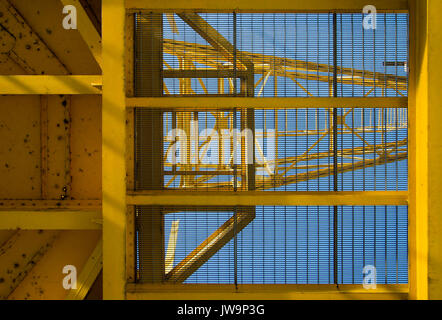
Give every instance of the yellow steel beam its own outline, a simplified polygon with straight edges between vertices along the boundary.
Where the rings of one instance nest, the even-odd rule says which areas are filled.
[[[300,98],[264,98],[242,97],[198,97],[196,94],[195,97],[154,97],[126,98],[126,105],[129,107],[142,107],[172,109],[221,109],[244,108],[269,109],[314,108],[408,108],[408,98],[365,98],[331,98],[327,97],[315,98]]]
[[[218,70],[220,69],[191,69],[187,70],[173,69],[169,70],[163,70],[163,78],[233,78],[235,74],[234,70],[225,69]],[[236,70],[236,77],[246,77],[247,72],[242,70]]]
[[[442,104],[442,80],[440,76],[442,69],[440,58],[442,54],[442,21],[437,13],[442,11],[442,2],[435,0],[429,0],[427,9],[428,19],[428,36],[427,41],[428,67],[428,128],[428,170],[428,208],[429,212],[428,221],[428,241],[429,245],[428,250],[428,298],[432,300],[442,299],[442,235],[440,231],[442,228],[442,200],[441,196],[442,190],[442,165],[441,161],[442,151],[442,129],[441,125],[442,113],[441,102]],[[422,106],[419,101],[416,108],[419,113]],[[423,149],[419,148],[418,153]]]
[[[75,229],[80,230],[101,229],[101,211],[19,211],[0,211],[0,229],[5,230],[12,230],[16,229],[27,230],[37,230],[41,229],[48,230],[71,230]]]
[[[236,235],[244,229],[255,217],[255,207],[250,208],[238,208],[236,215],[231,217],[196,248],[190,253],[168,273],[166,275],[166,281],[170,283],[182,283],[205,263],[215,254]]]
[[[427,15],[426,1],[410,0],[411,9],[410,20],[410,65],[409,108],[408,112],[409,122],[409,190],[410,194],[408,235],[409,243],[409,273],[410,299],[428,299],[428,224],[428,209],[426,203],[427,189],[428,163],[426,149],[428,145],[428,127],[427,112],[428,100],[425,93],[428,83],[425,75],[428,71],[428,61],[425,56],[426,49]],[[417,112],[418,100],[421,110]],[[422,152],[418,156],[417,152],[418,149]]]
[[[348,11],[361,13],[363,8],[368,4],[365,0],[326,0],[304,1],[280,0],[271,1],[261,0],[244,0],[240,1],[232,0],[217,1],[205,0],[183,1],[184,0],[173,0],[165,2],[161,0],[126,0],[125,3],[127,9],[142,9],[157,10],[169,12],[178,11],[186,11],[209,12],[213,11],[230,12],[234,11],[239,12],[291,12],[295,11],[310,12]],[[408,0],[374,0],[369,3],[375,6],[379,12],[384,11],[408,11]]]
[[[442,9],[442,2],[435,0],[417,0],[411,2],[413,6],[413,13],[411,17],[411,46],[410,113],[410,161],[410,195],[411,199],[409,236],[410,254],[410,298],[415,299],[442,299],[442,273],[441,269],[442,253],[441,247],[442,239],[441,231],[442,225],[442,200],[440,196],[442,189],[442,182],[441,178],[442,170],[441,160],[442,140],[442,130],[440,124],[442,116],[440,105],[442,98],[441,90],[442,82],[440,75],[442,66],[439,62],[442,50],[442,22],[438,16],[438,12]]]
[[[27,74],[51,74],[55,75],[68,74],[69,72],[57,56],[50,50],[46,44],[32,28],[11,3],[7,0],[0,0],[0,12],[2,12],[2,16],[0,20],[2,27],[15,37],[15,42],[13,48],[7,53],[8,57],[21,67]]]
[[[37,230],[33,231],[18,231],[6,242],[0,248],[0,299],[6,299],[11,293],[21,282],[29,272],[39,261],[60,235],[60,231],[50,231]]]
[[[20,211],[34,211],[57,210],[80,211],[101,211],[101,200],[34,200],[16,199],[14,200],[0,200],[0,215],[2,211]]]
[[[100,67],[101,69],[102,65],[101,50],[102,50],[101,41],[101,37],[79,0],[61,0],[63,5],[74,5],[77,10],[77,29],[80,34]]]
[[[191,300],[195,299],[222,300],[229,300],[233,299],[238,300],[308,300],[312,299],[339,300],[353,300],[357,299],[366,300],[388,299],[397,300],[404,300],[408,298],[408,285],[377,285],[376,290],[366,290],[360,285],[330,285],[326,284],[322,285],[294,285],[286,284],[282,285],[274,284],[265,284],[267,285],[255,284],[248,285],[240,284],[236,290],[235,285],[228,285],[218,284],[214,285],[190,284],[173,285],[163,284],[159,285],[141,284],[128,284],[127,289],[127,299],[134,299],[171,300]]]
[[[238,51],[237,55],[243,57],[247,60],[255,63],[253,73],[265,75],[270,72],[281,77],[286,77],[298,79],[304,79],[332,83],[334,79],[326,74],[333,72],[334,66],[327,64],[311,62],[302,60],[270,55],[266,55],[254,52]],[[219,65],[229,60],[222,58],[218,50],[209,45],[188,42],[171,39],[163,39],[163,49],[165,53],[179,57],[185,57],[206,66],[206,70],[221,70]],[[399,90],[407,90],[408,86],[407,77],[384,73],[345,67],[337,67],[338,83],[345,83],[368,87],[374,86]]]
[[[77,280],[77,289],[70,290],[66,296],[65,300],[83,300],[86,296],[93,284],[96,279],[102,268],[102,242],[101,238],[98,242],[96,247],[87,261],[80,274]]]
[[[252,69],[253,65],[251,61],[247,58],[241,55],[238,55],[238,50],[235,50],[234,46],[225,38],[214,28],[203,19],[200,15],[196,13],[189,12],[187,13],[178,13],[178,16],[191,27],[203,38],[210,44],[212,45],[214,49],[226,56],[229,61],[233,62],[236,53],[236,58],[242,66],[243,65],[247,69]]]
[[[18,231],[16,230],[0,230],[0,247],[9,239]]]
[[[408,205],[408,192],[380,191],[352,192],[318,192],[274,191],[270,192],[266,191],[248,191],[240,192],[222,191],[218,192],[214,191],[200,191],[196,192],[180,191],[140,191],[127,193],[127,204],[132,205],[198,205],[251,206],[261,205],[266,206],[342,206],[346,205],[351,206],[376,205]]]
[[[79,282],[84,269],[89,258],[96,247],[98,242],[101,237],[101,231],[93,230],[70,230],[59,232],[57,239],[49,246],[47,246],[46,251],[39,261],[32,265],[32,269],[23,274],[23,279],[8,297],[9,300],[60,300],[65,298],[70,292],[63,287],[63,280],[68,275],[62,272],[66,265],[71,265],[75,267],[77,272],[77,287],[80,283]],[[48,233],[48,231],[44,231],[43,234]]]
[[[179,220],[176,220],[172,222],[171,230],[169,234],[169,238],[165,259],[165,272],[166,274],[170,272],[173,268],[174,258],[175,260],[175,254],[176,244],[178,232],[179,224]]]
[[[0,78],[0,94],[16,95],[29,94],[33,95],[37,94],[41,95],[52,94],[64,94],[68,95],[79,94],[101,94],[101,90],[96,87],[101,86],[102,77],[98,75],[66,75],[61,76],[41,75],[2,75]]]
[[[126,126],[124,57],[125,53],[125,13],[124,0],[107,0],[102,2],[102,27],[103,47],[102,51],[103,63],[103,94],[102,117],[102,179],[103,201],[103,299],[124,299],[126,275],[125,266],[126,212],[125,194],[126,190],[125,179],[126,174],[125,155]]]

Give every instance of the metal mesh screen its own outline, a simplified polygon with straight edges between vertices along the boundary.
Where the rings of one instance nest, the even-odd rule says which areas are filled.
[[[335,182],[333,178],[336,158],[337,179],[336,184],[337,191],[403,191],[408,189],[408,127],[407,110],[402,108],[337,108],[335,123],[332,109],[300,108],[302,109],[254,110],[253,131],[246,131],[245,120],[248,115],[241,111],[191,112],[163,112],[139,109],[136,118],[137,138],[137,177],[157,175],[159,181],[153,189],[217,191],[247,190],[250,179],[248,168],[253,164],[254,189],[272,191],[333,191]],[[140,183],[139,189],[152,189]],[[233,127],[235,117],[237,122],[237,130]],[[157,163],[154,170],[150,163]],[[162,135],[157,132],[162,129]],[[147,164],[146,157],[150,159]]]
[[[332,14],[323,13],[319,14],[270,14],[237,14],[235,19],[232,13],[202,13],[199,15],[220,33],[214,39],[225,38],[231,45],[236,41],[237,54],[236,77],[233,77],[233,59],[215,48],[186,23],[186,16],[182,14],[176,15],[169,14],[164,17],[164,95],[191,94],[241,94],[240,85],[234,90],[234,78],[244,77],[246,68],[242,63],[253,62],[255,95],[259,97],[323,97],[332,96],[334,63],[336,63],[337,80],[337,97],[381,97],[406,96],[408,87],[408,14],[377,14],[377,25],[375,30],[364,30],[363,25],[364,14],[336,13],[336,27]],[[186,72],[182,70],[198,70],[198,76],[191,77],[192,72],[187,72],[186,78],[181,78]],[[234,18],[236,22],[236,33],[234,33]],[[336,37],[336,48],[334,48],[334,37]]]
[[[192,14],[165,15],[151,14],[138,14],[136,20],[135,92],[137,96],[175,95],[179,96],[198,95],[218,96],[223,95],[266,97],[391,97],[406,96],[408,84],[408,14],[379,14],[377,18],[377,30],[363,30],[363,14],[236,14],[198,14],[206,23],[195,28]],[[136,131],[144,131],[155,122],[157,130],[163,130],[163,137],[137,135],[144,149],[138,155],[136,165],[140,176],[143,169],[161,176],[149,189],[210,190],[296,190],[300,191],[407,190],[407,145],[408,127],[407,110],[386,105],[385,108],[293,109],[242,111],[201,111],[183,112],[170,110],[162,113],[161,121],[159,111],[136,109]],[[234,57],[219,47],[227,43],[238,50]],[[146,154],[158,158],[146,163]],[[243,135],[249,133],[252,141],[244,141]],[[211,35],[206,39],[201,36],[202,32]],[[337,182],[333,178],[335,170],[337,174]],[[235,129],[240,131],[236,140]],[[250,79],[249,69],[254,72]]]
[[[135,14],[134,84],[136,96],[206,96],[215,99],[220,96],[273,97],[406,97],[408,93],[408,14],[378,14],[376,30],[363,30],[363,14],[338,13],[304,14],[261,14],[211,13],[143,14]],[[408,110],[394,105],[377,108],[274,108],[249,110],[242,108],[219,110],[135,109],[135,190],[231,191],[262,190],[271,191],[407,191],[408,180]],[[408,262],[407,241],[407,207],[219,207],[201,208],[137,207],[138,280],[142,282],[197,283],[286,283],[312,284],[321,283],[356,284],[362,282],[362,269],[369,264],[377,268],[377,283],[407,283]]]
[[[156,212],[164,214],[164,243],[156,243],[157,247],[164,246],[166,250],[166,271],[162,279],[166,282],[175,283],[208,283],[233,284],[236,278],[238,284],[334,284],[334,268],[335,262],[337,267],[337,279],[339,284],[362,284],[363,268],[369,265],[376,267],[376,283],[381,284],[399,284],[408,282],[408,253],[407,238],[408,220],[407,207],[399,206],[338,207],[337,224],[337,253],[334,252],[333,207],[274,207],[266,206],[253,209],[229,208],[155,208]],[[138,257],[140,266],[146,266],[150,258],[152,238],[142,240],[139,235],[140,250]],[[233,234],[222,233],[237,209],[238,233],[235,246]],[[141,281],[149,282],[149,277],[140,268]],[[148,215],[147,208],[139,210],[139,215]]]

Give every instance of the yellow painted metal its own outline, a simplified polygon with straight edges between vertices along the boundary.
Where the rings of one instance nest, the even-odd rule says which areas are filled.
[[[410,117],[411,121],[410,134],[410,147],[413,154],[410,158],[410,232],[410,299],[442,299],[442,274],[441,269],[442,253],[440,249],[442,220],[440,213],[442,209],[442,201],[440,197],[442,190],[441,174],[442,168],[440,161],[442,146],[442,133],[440,122],[442,115],[440,107],[442,82],[439,76],[442,67],[439,62],[442,49],[442,23],[437,14],[442,8],[440,1],[431,0],[411,1],[413,7],[411,36],[412,50],[412,75],[410,81]]]
[[[202,18],[199,14],[195,13],[178,13],[179,17],[190,26],[214,48],[218,52],[223,54],[227,59],[233,63],[234,57],[236,53],[233,45],[226,39],[214,28]],[[247,58],[240,55],[239,54],[237,58],[240,65],[248,69],[253,66],[251,61]]]
[[[135,282],[137,269],[136,264],[136,241],[135,218],[135,211],[134,206],[128,206],[126,211],[127,215],[126,232],[126,278],[128,283],[132,283]]]
[[[101,125],[101,105],[102,103],[100,95],[78,95],[71,97],[70,149],[71,165],[70,170],[72,177],[70,196],[75,199],[101,199],[102,191],[101,163],[102,159]]]
[[[441,161],[442,153],[442,127],[441,125],[442,113],[441,103],[442,99],[442,80],[440,77],[442,70],[442,66],[440,60],[442,53],[442,22],[438,13],[442,12],[442,2],[435,0],[429,0],[427,10],[428,35],[427,39],[428,69],[428,163],[428,208],[429,212],[428,221],[428,285],[428,298],[432,300],[438,300],[442,299],[442,235],[440,231],[442,228],[442,200],[441,196],[442,190],[442,165]],[[421,104],[418,100],[417,110],[420,111]],[[416,151],[419,155],[420,148]]]
[[[234,285],[226,285],[220,284],[212,285],[196,284],[172,285],[128,284],[127,289],[127,299],[175,300],[190,300],[194,299],[221,300],[303,300],[311,299],[318,300],[353,300],[357,299],[366,300],[388,299],[395,300],[405,300],[408,296],[408,285],[378,285],[376,290],[366,290],[360,285],[324,285],[273,285],[269,284],[263,285],[238,285],[237,291]]]
[[[428,299],[428,243],[429,187],[429,155],[429,100],[428,93],[430,85],[428,77],[430,67],[428,57],[428,0],[420,1],[410,1],[413,7],[410,18],[411,56],[411,66],[409,99],[410,103],[409,115],[410,119],[410,140],[409,187],[410,191],[409,226],[409,252],[410,267],[409,271],[410,299]]]
[[[40,116],[40,100],[38,96],[0,96],[0,117],[1,121],[0,130],[0,152],[1,156],[0,175],[0,197],[4,199],[39,199],[41,194],[40,163],[40,155],[39,151],[40,143],[40,132],[38,124]]]
[[[313,12],[348,11],[361,13],[363,8],[368,3],[364,0],[336,0],[332,1],[328,0],[300,1],[283,0],[269,1],[244,0],[240,1],[230,0],[221,1],[201,0],[184,1],[180,0],[173,0],[165,2],[160,0],[126,0],[125,2],[127,9],[140,9],[159,10],[169,12],[176,10],[182,10],[202,12],[213,11],[230,12],[234,11],[239,12],[294,12],[292,11]],[[374,0],[369,3],[375,5],[378,11],[408,11],[408,0]]]
[[[25,288],[19,298],[61,298],[55,294],[61,285],[59,281],[46,292],[47,275],[54,273],[53,262],[46,264],[44,262],[52,246],[63,242],[58,229],[96,229],[74,233],[69,245],[62,250],[67,256],[77,244],[76,252],[88,259],[87,243],[91,238],[86,236],[75,244],[75,238],[91,232],[97,236],[101,234],[101,178],[101,84],[101,76],[88,76],[100,74],[100,69],[77,30],[65,30],[61,27],[62,5],[59,0],[40,1],[37,5],[30,5],[29,1],[17,0],[0,0],[0,22],[3,30],[14,38],[13,45],[2,46],[0,61],[0,93],[6,95],[0,97],[0,134],[2,163],[0,167],[0,230],[0,242],[1,249],[0,260],[0,292],[9,294],[17,285],[16,292]],[[43,276],[33,274],[36,265],[47,273]],[[12,231],[17,228],[29,230]],[[71,116],[71,107],[76,108]],[[2,268],[7,268],[4,277]],[[76,94],[75,98],[65,94]],[[35,277],[28,277],[30,271]],[[56,274],[62,276],[61,269]],[[30,287],[34,292],[27,292]]]
[[[44,74],[51,75],[64,74],[87,75],[101,74],[100,68],[78,30],[70,29],[65,29],[62,27],[63,13],[63,3],[59,0],[47,0],[29,3],[29,0],[7,0],[13,5],[13,10],[17,12],[17,16],[12,16],[4,10],[4,17],[10,23],[18,20],[17,27],[15,27],[13,33],[17,40],[17,45],[21,48],[17,54],[17,61],[27,64],[33,62],[31,66],[35,72],[26,72],[32,74]],[[56,62],[52,61],[51,56],[55,56],[61,66],[63,71],[58,71],[54,68],[58,67]],[[23,21],[27,28],[21,26],[22,21]],[[40,48],[46,44],[47,49]],[[31,46],[27,50],[27,45]],[[77,24],[77,27],[82,26]]]
[[[70,193],[72,177],[71,173],[70,156],[71,151],[70,146],[71,139],[70,134],[71,130],[71,100],[70,96],[60,95],[49,95],[41,99],[41,118],[46,117],[45,121],[40,125],[41,141],[41,156],[45,161],[41,168],[42,184],[42,197],[50,199],[66,199]]]
[[[91,84],[101,84],[101,76],[97,75],[92,76],[78,75],[57,76],[41,75],[2,75],[0,78],[0,94],[20,95],[22,94],[29,95],[42,94],[40,95],[49,94],[101,94],[101,90]]]
[[[270,55],[266,55],[254,52],[238,51],[236,55],[244,61],[241,65],[248,64],[247,68],[249,72],[267,76],[265,83],[269,76],[285,77],[292,81],[311,97],[312,95],[308,90],[297,81],[300,79],[318,81],[333,84],[333,79],[326,74],[333,72],[335,66],[322,63],[318,63],[302,60]],[[183,57],[190,61],[196,62],[203,66],[208,73],[208,77],[213,76],[212,71],[219,71],[221,76],[224,71],[220,68],[220,64],[228,63],[232,63],[230,56],[225,54],[220,54],[220,45],[213,41],[212,38],[217,38],[216,31],[213,31],[211,36],[205,34],[205,28],[196,28],[193,24],[189,22],[192,27],[206,40],[214,45],[207,45],[170,39],[163,39],[163,49],[165,53],[175,56],[180,59]],[[370,87],[389,88],[399,92],[407,90],[407,78],[403,76],[345,67],[336,67],[338,76],[337,83],[356,85],[365,87],[368,91],[367,95],[374,90],[369,90]],[[173,69],[169,67],[170,70],[165,75],[169,77],[180,69]],[[236,76],[240,77],[244,77],[244,71],[240,69]],[[253,76],[249,80],[254,83]],[[227,44],[221,47],[229,47]],[[185,70],[187,76],[189,70]],[[199,20],[203,20],[200,16]]]
[[[83,300],[86,296],[92,286],[98,275],[102,269],[102,240],[100,239],[91,255],[84,266],[77,280],[77,289],[71,290],[67,293],[66,300]]]
[[[171,231],[170,231],[168,244],[166,252],[165,261],[165,273],[167,274],[173,269],[173,265],[175,257],[175,253],[177,237],[178,233],[179,224],[179,220],[174,220],[176,221],[172,221]]]
[[[189,206],[196,205],[206,206],[211,205],[240,206],[254,206],[258,205],[277,206],[281,205],[284,206],[338,206],[347,205],[351,206],[362,205],[408,205],[408,192],[373,191],[361,192],[303,192],[277,191],[273,192],[261,191],[249,191],[237,192],[223,191],[219,192],[213,191],[208,192],[204,191],[197,191],[193,192],[185,191],[142,191],[127,193],[127,205],[185,205]]]
[[[97,30],[85,11],[79,0],[61,0],[63,5],[74,5],[77,10],[77,29],[83,39],[100,67],[101,67],[101,37]]]
[[[0,20],[2,27],[15,37],[15,42],[13,47],[7,54],[9,59],[13,61],[23,69],[19,74],[52,74],[56,75],[67,74],[65,67],[58,57],[52,52],[38,34],[35,33],[28,23],[10,2],[6,0],[0,0],[0,10],[3,14]]]
[[[125,55],[125,70],[126,96],[130,97],[134,96],[134,41],[133,43],[134,37],[134,26],[135,22],[134,19],[134,15],[126,12],[125,35],[125,42],[126,40],[125,46],[126,50]]]
[[[104,299],[123,299],[125,295],[126,274],[125,269],[126,205],[125,196],[126,189],[125,180],[126,173],[125,158],[125,132],[126,113],[125,106],[125,77],[124,73],[125,35],[125,15],[124,0],[110,0],[102,2],[102,27],[103,47],[102,51],[103,67],[102,145],[103,160],[102,165],[103,193],[103,285]]]
[[[21,282],[30,271],[37,264],[47,251],[59,237],[60,231],[18,231],[6,242],[0,248],[0,299],[6,299],[11,293]]]
[[[24,277],[23,281],[20,282],[16,288],[7,298],[11,300],[32,300],[65,299],[69,291],[63,287],[63,278],[68,275],[63,273],[63,268],[67,265],[74,265],[77,271],[77,281],[79,281],[87,262],[97,245],[101,237],[101,231],[93,230],[71,230],[69,231],[60,231],[57,240],[53,242],[44,255]]]
[[[61,211],[53,210],[51,211],[0,211],[0,230],[13,230],[17,229],[26,230],[37,230],[41,229],[48,230],[68,230],[75,229],[80,230],[101,229],[101,211]]]
[[[418,79],[422,71],[425,41],[426,27],[426,8],[419,8],[419,4],[426,6],[425,1],[410,0],[410,16],[409,20],[410,26],[410,58],[410,67],[409,107],[408,111],[409,123],[409,180],[409,225],[408,229],[409,257],[409,286],[410,288],[409,299],[427,299],[427,283],[426,240],[422,241],[422,236],[427,234],[425,220],[427,210],[420,195],[420,206],[418,211],[418,191],[421,195],[425,189],[419,188],[417,184],[418,179],[417,172],[425,173],[419,177],[421,181],[423,176],[427,173],[427,169],[424,152],[420,157],[420,163],[421,167],[419,172],[417,167],[418,157],[416,153],[418,141],[416,137],[420,136],[420,142],[426,143],[424,138],[428,130],[423,130],[424,120],[419,126],[421,131],[419,136],[417,130],[418,126],[417,119],[417,97]],[[418,259],[417,246],[421,245],[420,256],[424,259]],[[419,81],[423,86],[424,78]],[[424,219],[418,219],[419,215],[424,217]],[[418,113],[420,116],[425,109]],[[426,97],[421,94],[421,99]],[[418,232],[420,235],[420,241],[418,238]],[[418,32],[421,34],[418,39]]]
[[[13,200],[0,200],[0,213],[5,210],[14,211],[41,211],[47,210],[80,211],[99,211],[101,208],[101,200],[36,200],[18,199]]]
[[[16,230],[0,230],[0,247],[4,245],[3,244],[13,236],[13,234],[17,232]]]
[[[132,98],[126,98],[126,105],[129,107],[142,107],[172,109],[188,109],[192,110],[242,108],[270,109],[315,108],[407,108],[408,104],[407,98],[333,98],[326,97],[316,98],[264,98],[242,97],[195,97],[154,97]]]

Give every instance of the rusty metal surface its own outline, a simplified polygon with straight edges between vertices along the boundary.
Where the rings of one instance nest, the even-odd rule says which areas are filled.
[[[70,142],[71,156],[71,172],[72,180],[70,197],[73,199],[101,199],[101,96],[87,95],[71,97],[71,138]]]
[[[24,96],[0,96],[0,211],[53,211],[73,210],[78,211],[101,210],[101,96],[85,95],[74,96],[62,95],[28,95]],[[32,2],[24,0],[0,0],[0,75],[66,75],[70,74],[83,75],[101,74],[100,68],[77,30],[66,30],[62,28],[62,3],[57,0],[37,0]],[[62,299],[66,293],[61,284],[63,266],[75,261],[79,273],[101,235],[101,231],[0,230],[0,298],[21,299]],[[91,3],[86,9],[98,18],[99,1],[86,1]]]
[[[82,269],[95,247],[100,236],[100,232],[94,231],[63,231],[57,239],[35,266],[32,270],[30,270],[20,283],[8,297],[8,299],[18,299],[22,300],[33,299],[64,299],[68,292],[62,285],[63,278],[67,275],[62,273],[64,265],[74,265],[77,269],[77,279]]]
[[[18,286],[23,279],[53,244],[54,242],[61,233],[57,231],[50,231],[37,230],[33,231],[18,231],[0,247],[0,299],[4,299],[8,297],[13,290]]]

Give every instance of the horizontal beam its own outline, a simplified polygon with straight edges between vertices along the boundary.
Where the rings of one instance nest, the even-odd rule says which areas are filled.
[[[265,98],[243,97],[216,97],[216,100],[212,97],[196,97],[160,97],[126,98],[126,105],[129,107],[141,107],[171,109],[221,109],[244,108],[267,109],[282,109],[305,108],[408,108],[408,98],[368,98],[364,97],[358,98],[331,98],[327,97],[315,98]]]
[[[365,290],[362,285],[330,285],[326,284],[322,285],[294,285],[286,284],[282,285],[274,284],[248,284],[250,285],[239,284],[236,290],[235,285],[228,285],[218,284],[214,285],[206,284],[187,284],[173,285],[163,284],[159,285],[141,284],[127,284],[127,299],[179,300],[183,299],[188,300],[200,299],[209,300],[285,300],[314,300],[318,299],[337,300],[350,299],[354,300],[395,299],[408,299],[408,285],[377,285],[377,289]]]
[[[304,1],[282,0],[269,1],[265,0],[258,1],[254,0],[225,0],[221,1],[203,0],[184,1],[180,0],[171,0],[167,1],[161,0],[125,0],[126,9],[147,9],[151,11],[157,11],[172,12],[181,10],[185,10],[201,12],[209,12],[213,11],[230,12],[234,11],[239,12],[294,12],[298,11],[305,12],[326,12],[337,11],[362,12],[362,8],[367,5],[367,0],[326,0]],[[368,3],[377,7],[378,12],[387,11],[408,11],[408,0],[373,0]]]
[[[210,191],[204,192],[169,191],[139,191],[127,193],[127,205],[174,205],[193,206],[198,205],[207,206],[212,205],[235,206],[338,206],[389,205],[408,205],[408,192],[373,191],[359,192],[301,192],[267,191],[221,192]]]
[[[0,94],[5,95],[30,95],[61,94],[71,95],[82,94],[101,94],[101,90],[99,88],[102,84],[102,76],[98,75],[65,75],[61,76],[47,75],[2,75],[0,78]]]
[[[28,230],[90,230],[101,229],[101,211],[0,211],[0,230],[13,230],[17,229]]]
[[[52,210],[59,211],[65,210],[70,211],[101,211],[101,207],[102,201],[100,200],[43,200],[33,199],[35,200],[24,199],[6,200],[0,199],[0,214],[2,210],[3,211],[13,210],[22,211],[48,211]]]
[[[163,78],[233,78],[236,76],[237,78],[244,77],[248,76],[246,71],[237,70],[236,73],[232,70],[203,69],[199,69],[191,70],[168,69],[162,71]]]

